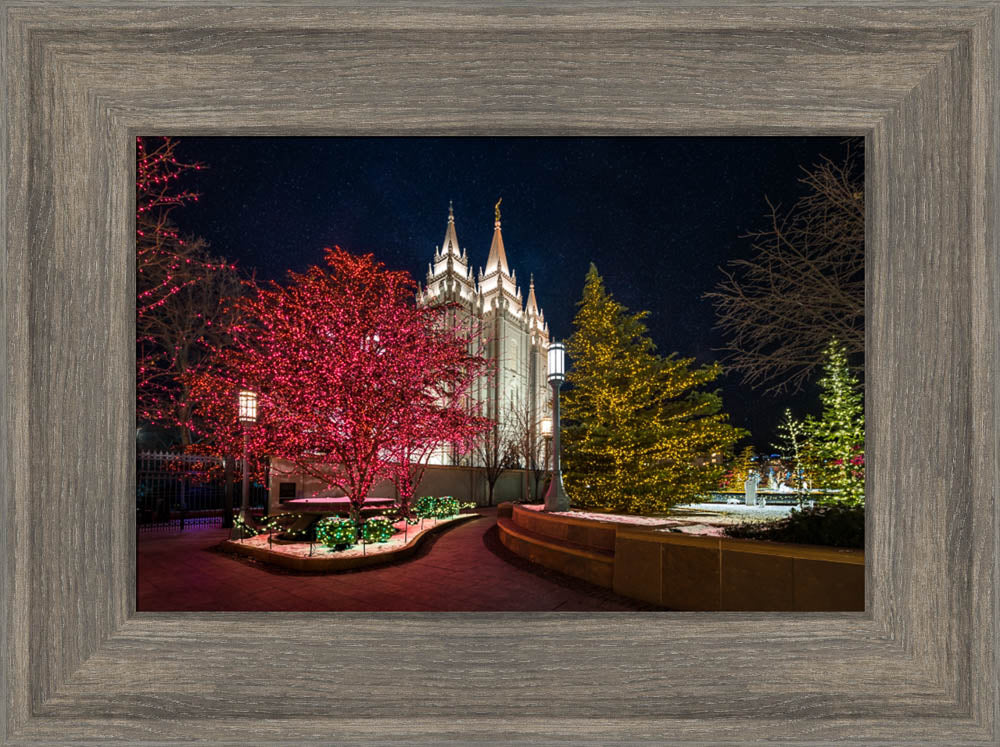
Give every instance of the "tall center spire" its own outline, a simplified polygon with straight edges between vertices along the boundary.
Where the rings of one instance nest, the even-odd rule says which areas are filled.
[[[500,198],[495,205],[495,219],[494,232],[486,266],[485,273],[487,276],[495,270],[499,269],[502,274],[509,276],[510,274],[502,238],[500,219],[500,204],[503,198]]]

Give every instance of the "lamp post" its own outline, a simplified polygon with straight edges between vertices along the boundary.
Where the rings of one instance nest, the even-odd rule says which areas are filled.
[[[552,418],[546,417],[540,421],[540,430],[543,441],[543,448],[544,458],[543,471],[547,474],[550,470],[551,444],[552,434],[553,430],[552,425]]]
[[[553,391],[552,479],[546,495],[544,509],[548,511],[566,511],[569,507],[569,500],[564,490],[562,482],[560,456],[560,434],[561,428],[559,398],[559,393],[561,385],[565,379],[565,347],[563,343],[554,342],[549,345],[548,352],[548,379]]]
[[[245,535],[245,528],[248,524],[249,506],[249,446],[248,441],[249,429],[257,420],[257,393],[247,390],[241,390],[238,396],[238,419],[243,429],[243,460],[242,483],[242,501],[239,517],[240,521],[234,525],[231,536],[232,539],[243,539]]]

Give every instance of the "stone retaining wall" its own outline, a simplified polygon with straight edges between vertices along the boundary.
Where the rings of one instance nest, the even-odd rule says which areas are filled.
[[[505,503],[498,512],[499,539],[513,552],[543,566],[613,589],[617,593],[674,610],[786,611],[864,611],[864,551],[703,536],[653,530],[632,525],[552,515]]]

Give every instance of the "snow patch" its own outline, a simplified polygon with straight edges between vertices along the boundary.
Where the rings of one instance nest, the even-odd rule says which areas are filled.
[[[597,513],[571,509],[564,512],[545,512],[551,515],[633,525],[650,526],[660,526],[671,524],[670,520],[660,517],[649,517],[643,516]],[[522,508],[535,511],[543,511],[545,506],[538,504],[521,504]]]

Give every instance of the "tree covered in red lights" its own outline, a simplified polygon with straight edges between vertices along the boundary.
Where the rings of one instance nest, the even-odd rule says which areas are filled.
[[[282,461],[291,464],[290,470],[345,493],[356,516],[371,488],[381,479],[395,479],[406,501],[413,494],[412,464],[421,465],[434,450],[451,447],[463,451],[490,422],[469,410],[467,390],[486,369],[486,359],[470,351],[476,338],[475,332],[448,321],[445,307],[419,307],[414,300],[415,284],[406,272],[389,271],[370,255],[355,256],[337,247],[325,250],[326,267],[313,266],[302,274],[289,272],[287,284],[273,282],[236,301],[238,321],[229,326],[230,345],[217,349],[209,368],[190,377],[198,417],[223,453],[242,450],[243,430],[236,417],[237,392],[245,388],[259,393],[259,421],[248,429],[251,452],[272,456],[272,474]]]
[[[211,254],[204,239],[184,239],[170,216],[175,209],[198,200],[198,194],[179,186],[182,175],[202,168],[201,164],[181,162],[176,155],[177,141],[170,138],[140,138],[136,142],[136,236],[137,418],[142,422],[179,427],[182,444],[191,444],[190,413],[185,381],[188,373],[200,363],[207,345],[217,343],[226,326],[228,298],[242,293],[242,284],[234,266]]]
[[[459,382],[437,387],[436,398],[424,397],[422,402],[415,402],[397,421],[399,436],[389,449],[388,476],[396,485],[400,514],[409,517],[415,490],[421,481],[430,458],[441,451],[451,450],[458,454],[473,452],[478,439],[493,425],[486,418],[469,417],[467,390],[473,380],[469,377],[463,377]]]

